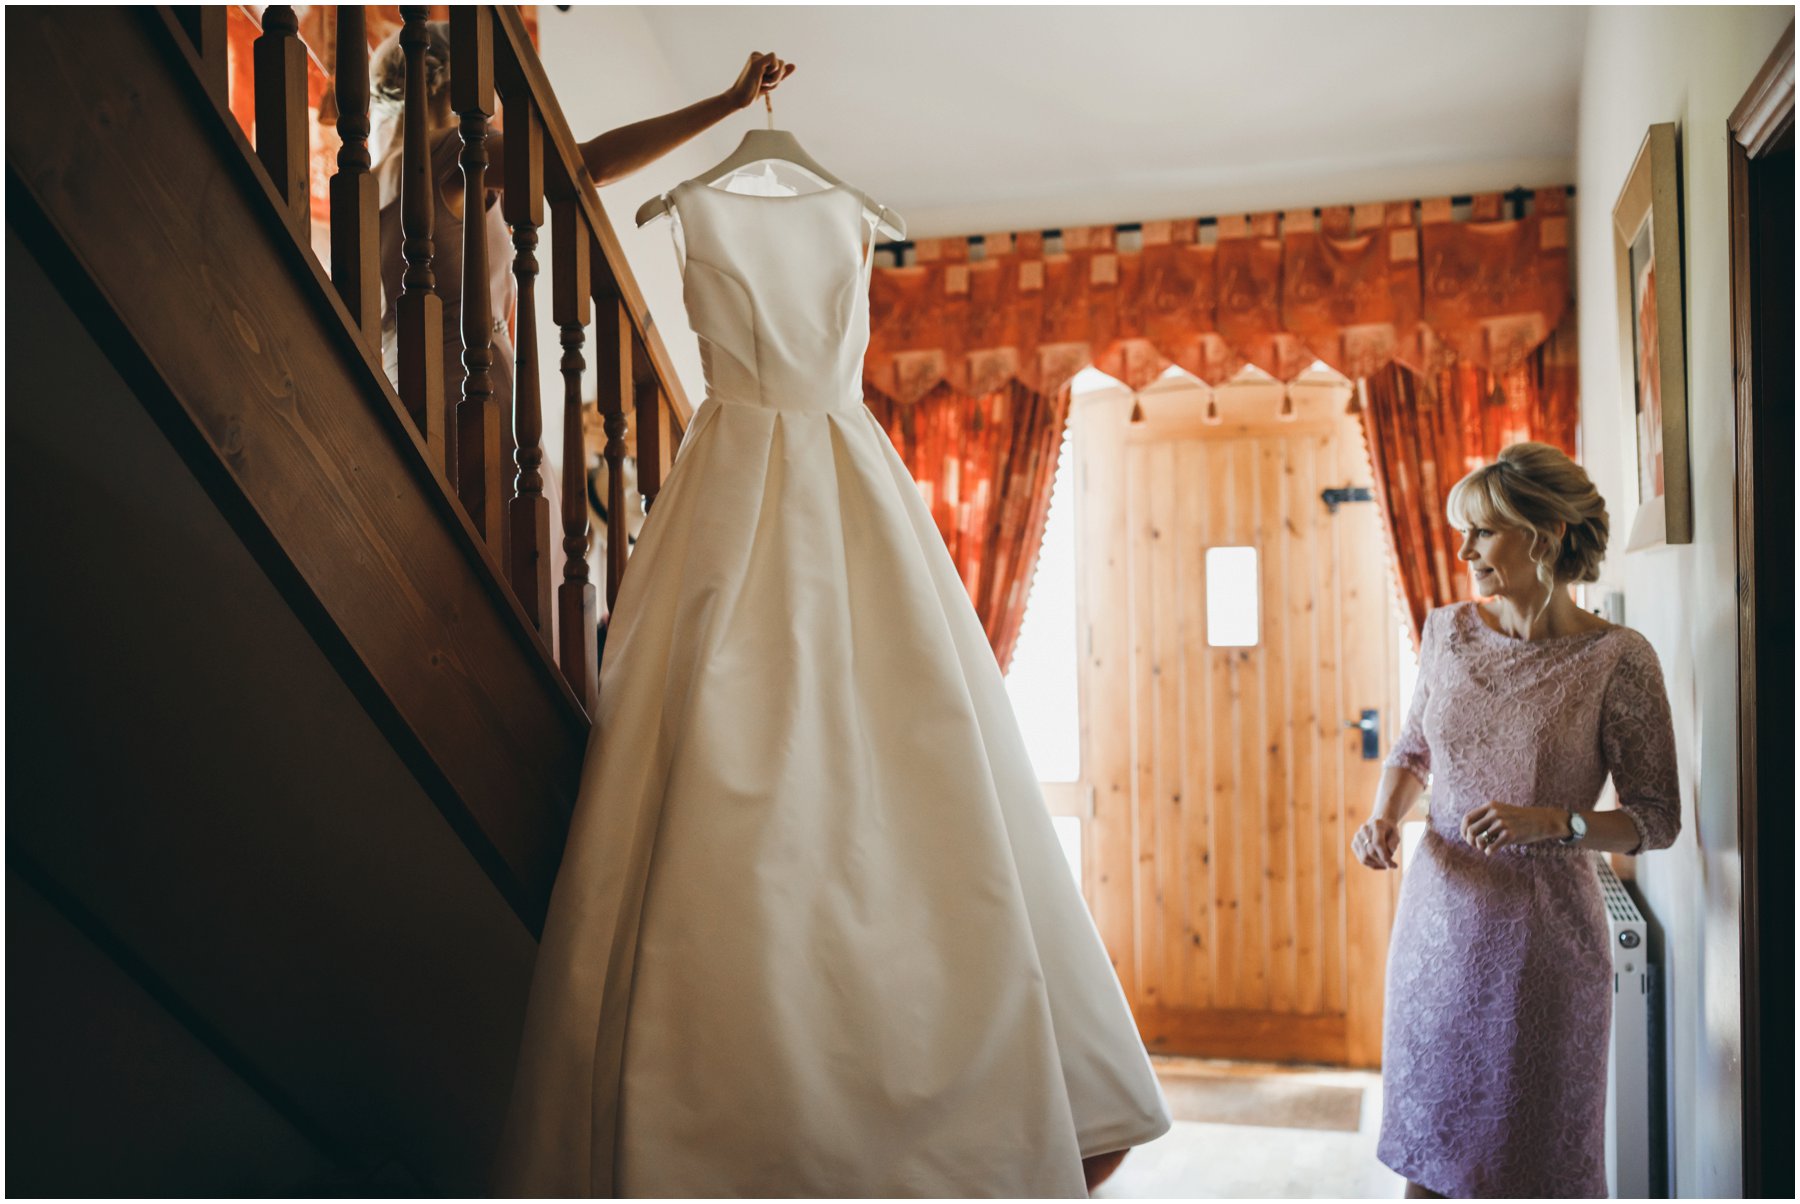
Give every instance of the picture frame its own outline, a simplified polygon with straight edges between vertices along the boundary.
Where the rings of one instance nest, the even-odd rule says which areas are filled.
[[[1685,358],[1683,254],[1678,132],[1674,122],[1650,126],[1613,209],[1620,318],[1620,341],[1627,456],[1637,502],[1626,551],[1693,542]]]

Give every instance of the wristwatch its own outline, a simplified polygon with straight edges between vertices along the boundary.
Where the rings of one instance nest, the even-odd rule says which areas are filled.
[[[1578,812],[1570,812],[1569,817],[1570,836],[1559,838],[1560,845],[1573,846],[1579,844],[1587,834],[1588,826],[1583,816]]]

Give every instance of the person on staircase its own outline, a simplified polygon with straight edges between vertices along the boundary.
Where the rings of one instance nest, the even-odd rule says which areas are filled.
[[[460,119],[452,107],[450,83],[451,52],[447,21],[428,21],[425,53],[427,146],[434,186],[433,263],[436,293],[442,298],[444,385],[447,396],[460,396],[464,371],[461,327],[463,275],[462,225],[465,201],[460,163]],[[404,271],[401,190],[406,62],[396,30],[373,51],[370,68],[371,152],[378,191],[380,259],[383,290],[382,349],[384,367],[397,389],[399,380],[398,307]],[[595,184],[605,186],[652,163],[720,121],[772,92],[796,67],[772,53],[753,52],[729,87],[675,111],[609,130],[578,145],[582,163]],[[489,128],[485,198],[489,297],[493,328],[492,395],[502,414],[503,463],[511,467],[515,445],[512,414],[514,359],[508,324],[516,300],[511,236],[499,202],[505,179],[505,141],[497,129]]]

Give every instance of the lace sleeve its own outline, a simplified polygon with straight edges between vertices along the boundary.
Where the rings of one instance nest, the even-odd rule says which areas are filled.
[[[1670,707],[1658,659],[1649,642],[1636,636],[1615,667],[1606,688],[1601,709],[1601,743],[1605,761],[1617,791],[1621,809],[1638,829],[1639,841],[1632,854],[1670,847],[1681,829],[1679,778]]]
[[[1436,660],[1437,630],[1441,608],[1428,614],[1422,633],[1419,671],[1407,717],[1383,766],[1408,769],[1423,784],[1428,785],[1431,765],[1430,747],[1424,733],[1424,717]]]

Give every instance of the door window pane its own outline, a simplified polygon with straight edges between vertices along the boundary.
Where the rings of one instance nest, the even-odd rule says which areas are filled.
[[[1244,647],[1257,645],[1260,637],[1258,555],[1255,547],[1215,547],[1207,549],[1205,558],[1207,634],[1208,644],[1215,647]]]

